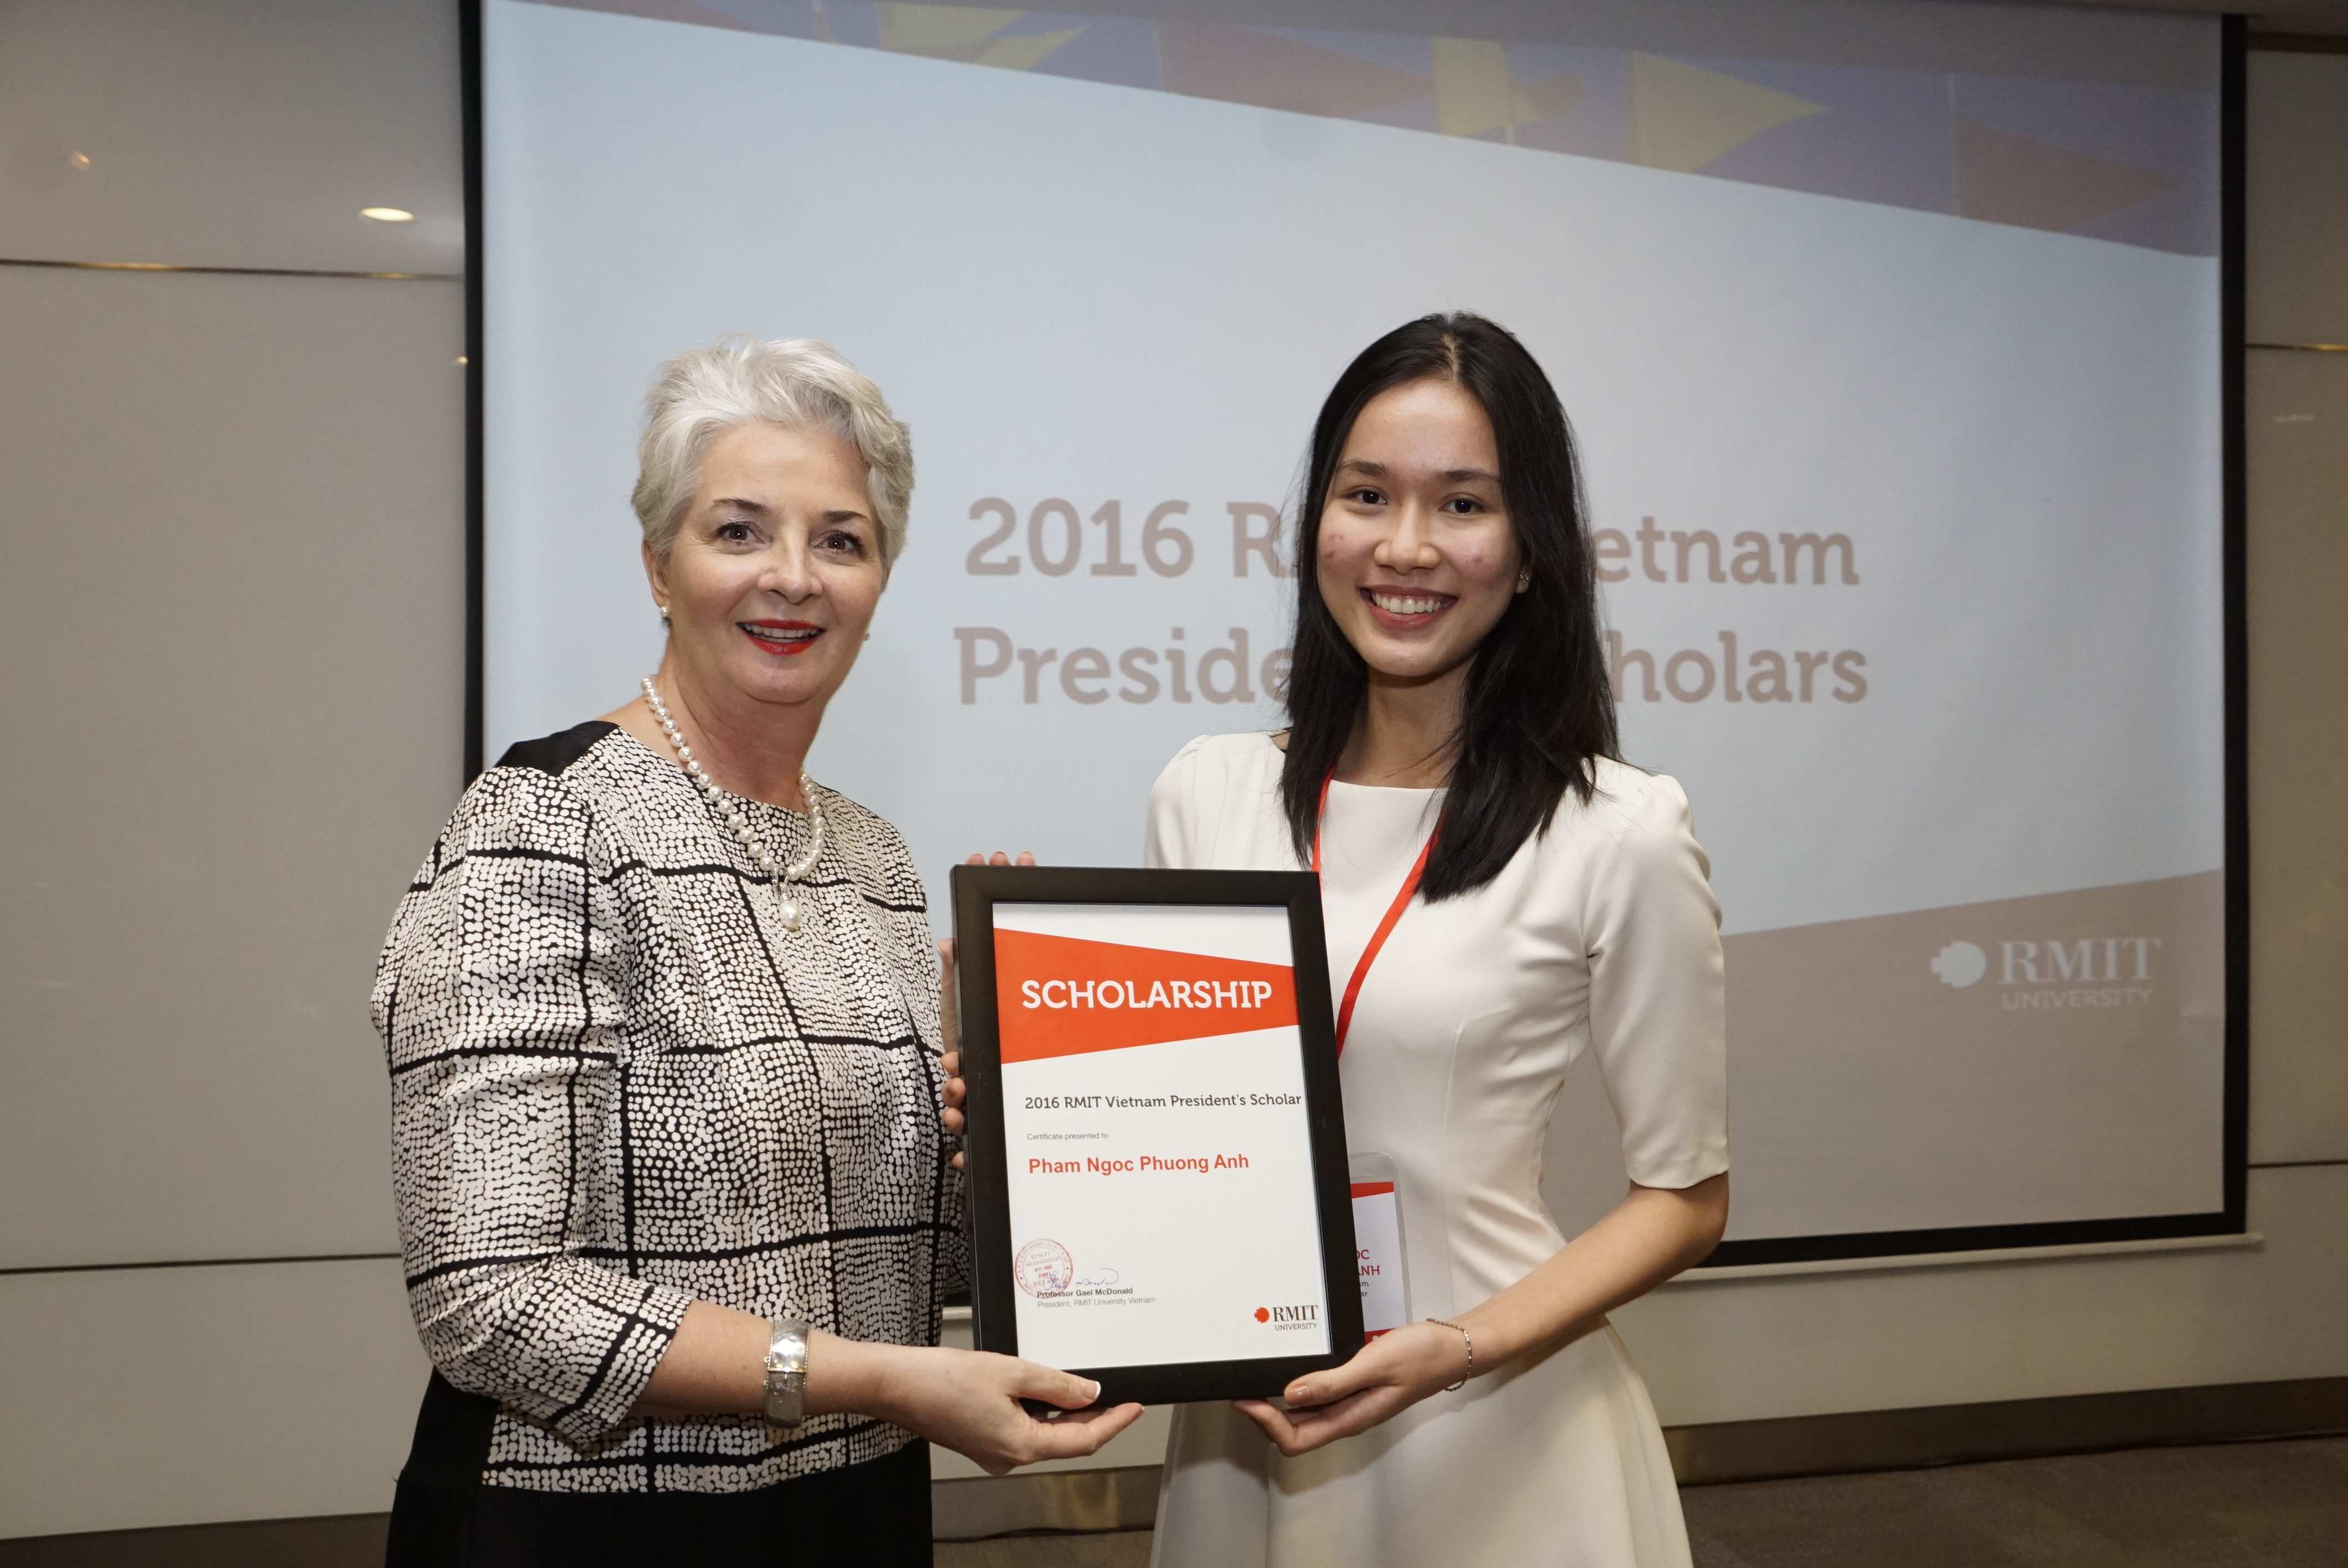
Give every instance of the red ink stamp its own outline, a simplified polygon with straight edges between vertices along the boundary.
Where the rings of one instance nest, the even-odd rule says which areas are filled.
[[[1066,1248],[1056,1241],[1040,1238],[1028,1243],[1017,1252],[1014,1263],[1014,1278],[1020,1288],[1032,1296],[1042,1297],[1056,1296],[1067,1290],[1073,1279],[1073,1261]]]

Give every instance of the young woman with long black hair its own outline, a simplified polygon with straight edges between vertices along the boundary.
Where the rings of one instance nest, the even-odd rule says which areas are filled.
[[[1458,313],[1414,321],[1374,343],[1345,370],[1320,412],[1299,517],[1297,629],[1285,733],[1201,737],[1179,753],[1152,792],[1148,850],[1154,866],[1320,869],[1333,979],[1354,995],[1340,1046],[1349,1144],[1394,1162],[1413,1318],[1336,1368],[1297,1380],[1283,1403],[1184,1409],[1171,1441],[1154,1561],[1161,1567],[1574,1564],[1581,1568],[1654,1568],[1690,1561],[1673,1476],[1652,1404],[1605,1315],[1702,1258],[1720,1238],[1727,1209],[1722,958],[1707,865],[1679,785],[1620,763],[1576,455],[1562,408],[1542,371],[1516,338],[1482,317]],[[1568,1245],[1539,1194],[1544,1133],[1570,1063],[1594,1050],[1622,1129],[1629,1192],[1617,1206]]]

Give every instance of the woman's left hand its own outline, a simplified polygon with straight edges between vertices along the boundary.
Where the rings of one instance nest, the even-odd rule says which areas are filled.
[[[1285,1455],[1293,1457],[1376,1426],[1421,1399],[1458,1381],[1468,1370],[1466,1341],[1457,1330],[1423,1322],[1399,1327],[1373,1340],[1343,1366],[1297,1378],[1285,1391],[1286,1410],[1262,1399],[1235,1402]]]

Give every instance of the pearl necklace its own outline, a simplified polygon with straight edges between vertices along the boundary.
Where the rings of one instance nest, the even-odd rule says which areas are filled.
[[[798,781],[811,825],[811,843],[803,856],[787,865],[779,865],[773,852],[761,841],[743,810],[706,774],[676,727],[652,677],[646,675],[641,683],[646,701],[691,782],[699,789],[714,815],[722,820],[759,868],[777,882],[781,922],[787,931],[796,931],[800,926],[800,905],[789,888],[811,871],[821,856],[825,842],[825,823],[819,797],[810,776],[802,769]]]

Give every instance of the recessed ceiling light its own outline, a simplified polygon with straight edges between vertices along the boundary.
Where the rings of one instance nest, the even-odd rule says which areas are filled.
[[[363,218],[385,223],[402,223],[412,221],[415,215],[410,211],[396,208],[377,206],[362,209],[360,214]]]
[[[92,160],[88,155],[77,150],[69,153],[67,159],[68,165],[77,169],[87,169],[92,166]]]

